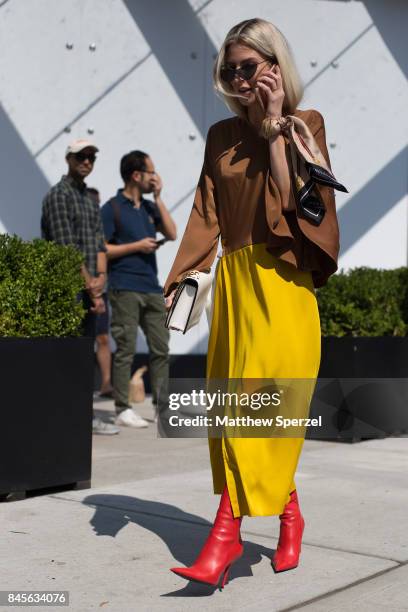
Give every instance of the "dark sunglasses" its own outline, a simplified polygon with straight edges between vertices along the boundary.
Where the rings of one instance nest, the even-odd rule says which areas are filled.
[[[272,63],[276,63],[276,59],[275,56],[257,63],[250,61],[245,62],[238,68],[226,65],[220,68],[220,75],[221,79],[227,83],[231,83],[236,76],[240,77],[245,80],[250,80],[255,74],[258,66],[262,64],[267,62]]]
[[[95,153],[89,153],[79,152],[75,154],[75,157],[77,161],[82,162],[88,159],[91,163],[94,163],[97,157]]]

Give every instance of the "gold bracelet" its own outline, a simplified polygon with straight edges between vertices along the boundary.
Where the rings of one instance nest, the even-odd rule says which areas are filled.
[[[262,122],[260,132],[261,136],[268,140],[275,137],[280,134],[281,134],[283,129],[287,127],[288,119],[284,117],[275,118],[271,117],[265,117]]]

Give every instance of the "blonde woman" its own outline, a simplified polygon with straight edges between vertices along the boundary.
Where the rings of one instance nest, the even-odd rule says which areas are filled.
[[[230,29],[215,61],[214,74],[215,87],[235,116],[212,125],[208,133],[203,166],[190,216],[176,257],[164,287],[167,305],[171,304],[175,288],[189,270],[207,271],[215,259],[219,237],[224,249],[218,265],[207,360],[207,379],[257,379],[296,378],[316,381],[320,362],[320,323],[314,288],[322,286],[336,269],[339,243],[333,188],[315,182],[312,201],[309,192],[301,207],[295,197],[290,167],[290,133],[285,127],[291,124],[313,158],[329,169],[323,118],[317,111],[297,109],[302,96],[302,88],[286,39],[274,25],[261,19],[250,19]],[[209,438],[209,444],[214,491],[222,496],[215,521],[205,544],[194,564],[188,568],[173,568],[173,572],[184,578],[223,587],[228,578],[229,567],[243,554],[240,527],[242,516],[280,515],[280,539],[271,565],[276,572],[294,568],[298,565],[304,522],[299,507],[294,476],[303,442],[303,437],[234,438]],[[308,412],[311,396],[309,392],[302,398]],[[292,178],[302,179],[302,172]]]

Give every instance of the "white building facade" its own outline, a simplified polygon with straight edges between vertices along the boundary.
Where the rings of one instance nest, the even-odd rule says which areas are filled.
[[[44,194],[65,172],[64,152],[68,142],[77,137],[91,138],[101,150],[88,184],[99,188],[104,202],[120,188],[119,161],[123,154],[135,148],[149,152],[165,184],[162,195],[177,224],[180,239],[190,211],[202,161],[206,132],[210,124],[230,114],[213,93],[211,78],[213,58],[230,26],[246,18],[261,17],[275,23],[288,39],[307,90],[300,108],[317,108],[325,118],[329,151],[335,175],[349,188],[349,194],[336,194],[341,234],[340,269],[361,266],[392,268],[407,264],[407,83],[408,56],[407,47],[408,3],[403,0],[251,0],[0,0],[0,231],[18,234],[28,239],[39,235],[41,203]],[[206,352],[207,328],[204,318],[200,326],[185,336],[172,334],[171,349],[172,353]],[[161,282],[165,280],[180,241],[166,245],[157,251]]]

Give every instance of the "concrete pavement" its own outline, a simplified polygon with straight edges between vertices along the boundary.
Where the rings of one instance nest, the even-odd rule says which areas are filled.
[[[168,567],[191,564],[206,537],[218,504],[218,498],[212,494],[206,439],[157,439],[153,422],[147,430],[122,429],[119,436],[94,436],[92,489],[58,493],[0,505],[0,518],[3,529],[0,569],[2,590],[70,590],[70,609],[78,612],[101,609],[119,612],[185,611],[194,607],[197,611],[237,609],[279,611],[301,609],[319,612],[362,610],[367,612],[408,610],[408,548],[407,525],[408,489],[408,438],[391,438],[350,445],[306,440],[296,479],[299,496],[306,522],[300,566],[293,571],[274,575],[269,561],[276,547],[279,525],[278,517],[245,518],[243,524],[244,556],[233,568],[229,582],[223,592],[184,581],[170,572]],[[107,420],[112,414],[112,402],[98,402],[95,407]],[[152,408],[149,401],[137,408],[145,418],[153,419]]]

